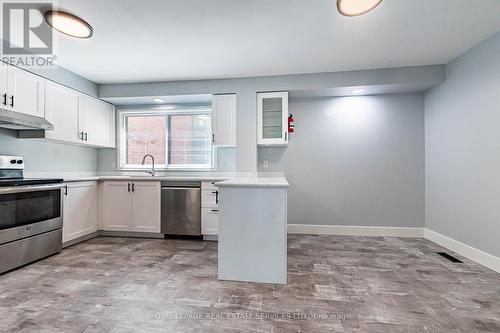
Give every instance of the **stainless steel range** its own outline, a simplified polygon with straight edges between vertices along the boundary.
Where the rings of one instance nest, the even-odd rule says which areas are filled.
[[[63,224],[62,209],[62,197],[63,179],[27,179],[23,177],[24,163],[23,158],[16,156],[0,156],[0,273],[4,272],[59,252],[62,248],[62,228]]]

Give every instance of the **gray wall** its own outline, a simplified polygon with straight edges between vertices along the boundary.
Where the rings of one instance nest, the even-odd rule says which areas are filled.
[[[152,96],[160,96],[192,94],[237,93],[237,139],[236,158],[238,171],[256,171],[257,167],[256,126],[257,113],[256,93],[266,91],[281,91],[316,90],[332,89],[343,87],[363,86],[369,92],[375,89],[386,92],[393,91],[422,91],[435,85],[444,80],[444,66],[437,65],[435,66],[427,66],[396,68],[342,72],[277,76],[234,79],[144,83],[122,84],[107,84],[99,86],[99,97],[106,99],[125,97]]]
[[[54,66],[53,68],[41,69],[25,68],[29,71],[33,73],[41,76],[53,81],[84,93],[94,97],[98,97],[98,86],[97,84],[61,67]]]
[[[426,227],[435,231],[496,256],[500,256],[500,68],[500,32],[489,39],[470,50],[447,66],[447,80],[429,92],[425,98],[426,114]]]
[[[296,120],[296,132],[291,134],[288,148],[258,148],[259,171],[284,171],[290,183],[288,207],[288,223],[293,224],[304,224],[403,227],[424,227],[424,100],[422,94],[390,95],[291,100],[290,111]],[[269,168],[263,168],[263,160],[269,161]]]
[[[4,129],[0,129],[0,155],[19,155],[24,157],[26,166],[26,171],[33,172],[54,172],[89,171],[95,171],[97,166],[97,149],[50,142],[42,140],[36,140],[16,139],[14,131]]]

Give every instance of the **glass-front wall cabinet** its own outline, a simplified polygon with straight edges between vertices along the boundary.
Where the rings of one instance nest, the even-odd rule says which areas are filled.
[[[272,92],[268,93],[257,93],[258,113],[258,145],[286,145],[288,142],[288,92]]]

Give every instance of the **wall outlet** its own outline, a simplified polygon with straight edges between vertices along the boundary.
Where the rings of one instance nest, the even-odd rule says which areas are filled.
[[[268,168],[269,167],[269,163],[266,159],[264,162],[263,160],[263,166],[264,168]]]

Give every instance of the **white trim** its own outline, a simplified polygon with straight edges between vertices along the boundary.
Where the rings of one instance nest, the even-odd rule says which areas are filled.
[[[140,171],[149,170],[151,166],[133,165],[126,164],[127,139],[126,118],[130,116],[163,116],[167,117],[171,115],[201,115],[203,114],[210,115],[210,122],[212,122],[212,106],[194,107],[159,108],[151,107],[120,107],[116,109],[116,119],[117,123],[115,127],[119,130],[116,131],[116,165],[115,169],[121,171]],[[155,169],[159,171],[217,171],[217,148],[211,143],[211,163],[206,165],[183,165],[161,164],[156,164]],[[168,136],[165,141],[168,148]],[[210,128],[213,128],[211,123]],[[165,135],[168,135],[166,130]]]
[[[371,236],[405,237],[415,237],[422,238],[424,234],[424,228],[387,227],[352,226],[321,225],[288,224],[288,234],[312,234],[335,235]]]
[[[473,261],[481,265],[500,273],[500,258],[497,257],[480,250],[468,245],[453,239],[431,230],[426,228],[424,231],[424,237],[429,240],[456,253]]]

